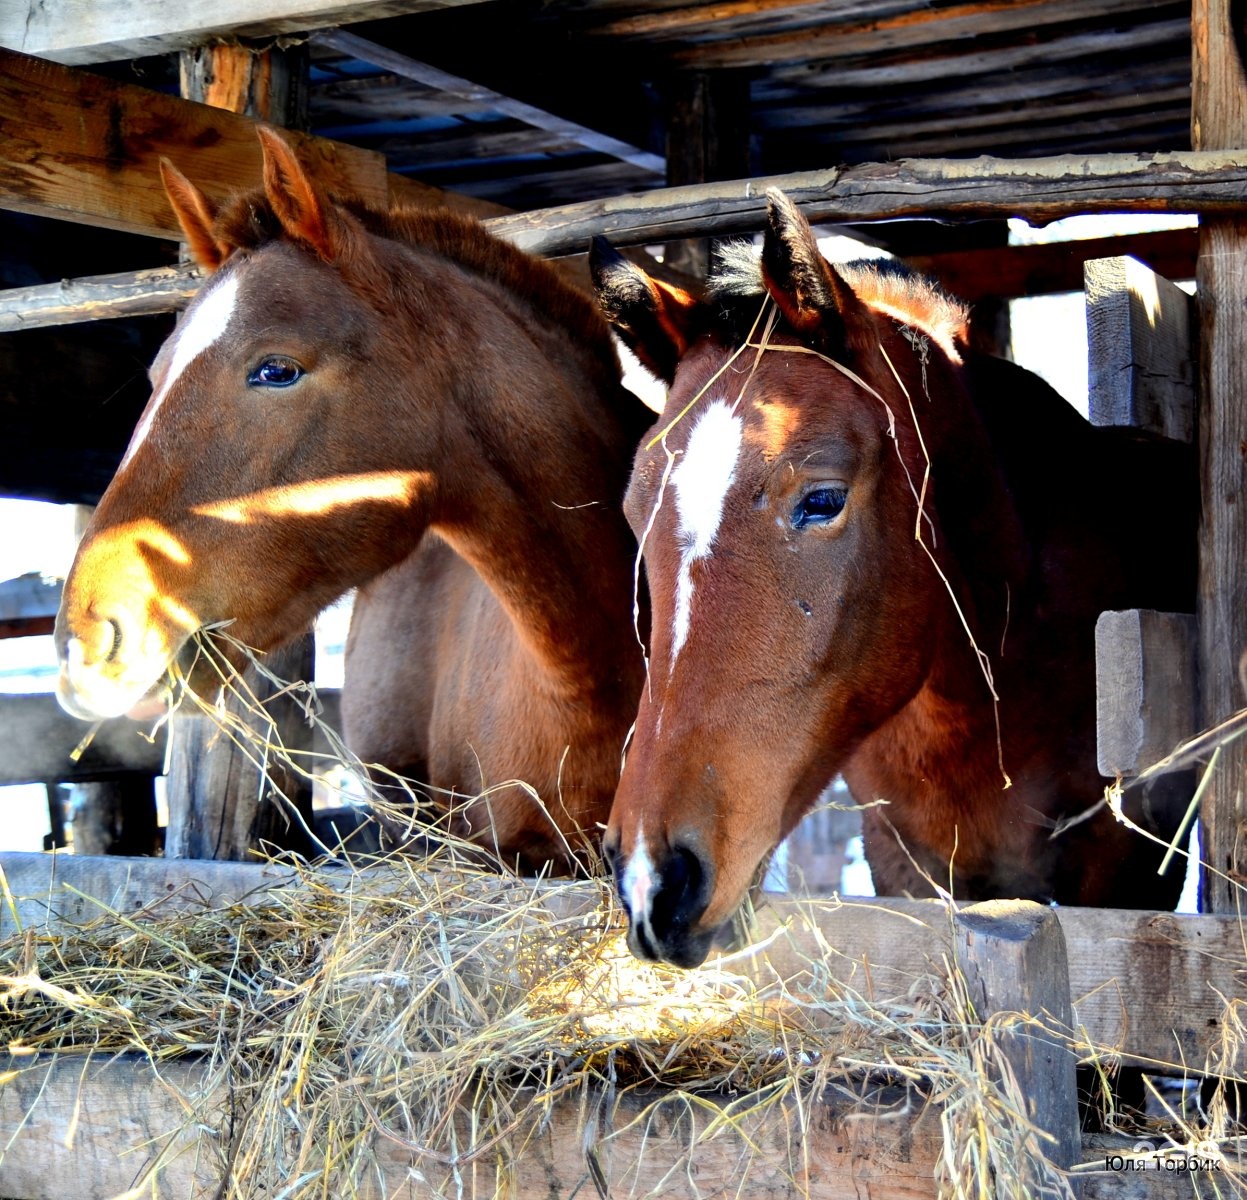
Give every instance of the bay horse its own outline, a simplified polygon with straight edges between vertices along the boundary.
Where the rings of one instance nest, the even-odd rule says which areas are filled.
[[[761,257],[736,253],[704,302],[667,288],[599,242],[591,261],[603,310],[648,366],[672,383],[658,434],[639,449],[624,506],[642,548],[652,610],[648,678],[604,842],[639,956],[695,966],[744,897],[762,862],[840,772],[863,811],[867,857],[878,893],[928,895],[941,888],[966,901],[1006,896],[1081,905],[1173,907],[1180,882],[1155,878],[1160,852],[1107,811],[1095,755],[1094,625],[1101,610],[1141,607],[1190,612],[1194,602],[1196,495],[1193,450],[1123,430],[1093,428],[1043,381],[1013,364],[968,351],[965,310],[924,280],[867,264],[835,269],[823,259],[806,220],[784,196],[771,192]],[[1173,796],[1152,796],[1140,817],[1164,834],[1177,824]]]
[[[596,844],[611,801],[644,670],[632,612],[635,541],[619,509],[635,446],[654,415],[622,387],[616,346],[595,303],[546,264],[500,241],[475,222],[442,211],[375,211],[323,197],[280,135],[262,127],[263,188],[216,206],[170,164],[163,165],[165,188],[195,258],[212,273],[152,364],[153,395],[78,548],[56,623],[61,705],[87,720],[122,714],[149,692],[198,628],[228,620],[233,637],[264,652],[301,632],[328,602],[359,586],[342,705],[347,742],[364,762],[379,762],[461,799],[521,779],[543,798],[548,814],[521,787],[503,787],[465,810],[465,832],[527,870],[567,859],[588,839]]]

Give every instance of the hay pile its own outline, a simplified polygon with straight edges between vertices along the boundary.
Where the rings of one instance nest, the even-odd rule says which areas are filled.
[[[538,883],[486,873],[447,858],[443,863],[385,862],[362,872],[307,870],[297,886],[223,909],[136,921],[107,909],[88,926],[61,934],[27,932],[0,947],[0,1001],[11,1051],[78,1056],[136,1052],[158,1065],[191,1054],[207,1061],[209,1076],[246,1120],[233,1119],[229,1197],[351,1195],[350,1182],[373,1168],[378,1140],[399,1144],[435,1174],[461,1172],[474,1163],[505,1166],[549,1117],[553,1104],[579,1106],[595,1115],[590,1140],[609,1137],[621,1099],[660,1086],[667,1090],[653,1105],[704,1105],[712,1094],[718,1119],[705,1121],[699,1137],[746,1129],[752,1140],[769,1121],[792,1140],[795,1171],[812,1100],[833,1091],[856,1096],[870,1081],[909,1082],[944,1106],[946,1196],[977,1195],[976,1179],[995,1178],[1001,1195],[1032,1197],[1063,1194],[1008,1087],[994,1084],[990,1047],[965,1020],[955,982],[935,976],[916,980],[909,997],[883,1007],[846,993],[795,1002],[780,981],[766,988],[733,969],[733,958],[695,973],[641,965],[629,956],[608,890],[598,882]],[[220,1115],[188,1104],[184,1123],[220,1130]]]
[[[1039,1199],[1070,1195],[1068,1184],[1049,1164],[994,1039],[974,1015],[960,974],[945,961],[890,1003],[871,1002],[834,979],[825,962],[805,961],[802,990],[754,968],[757,955],[744,950],[693,972],[638,964],[625,949],[621,915],[604,880],[530,881],[477,867],[449,837],[429,860],[387,858],[363,868],[301,868],[297,885],[224,908],[135,919],[102,906],[98,920],[78,928],[24,931],[0,945],[0,1009],[10,1052],[75,1058],[134,1052],[156,1066],[187,1057],[204,1063],[206,1086],[180,1098],[182,1128],[205,1133],[199,1153],[216,1156],[228,1199],[353,1197],[365,1178],[377,1179],[384,1148],[401,1150],[435,1194],[471,1194],[464,1175],[481,1167],[502,1182],[558,1109],[580,1113],[587,1180],[608,1194],[599,1154],[624,1124],[643,1129],[687,1118],[682,1170],[691,1173],[700,1144],[734,1134],[747,1156],[765,1140],[790,1147],[788,1178],[799,1193],[808,1174],[808,1134],[821,1102],[841,1098],[859,1112],[937,1105],[943,1147],[935,1168],[941,1197]],[[258,736],[221,709],[226,731],[263,761],[285,755],[272,730]],[[166,1166],[161,1153],[152,1154],[132,1194],[145,1194]]]

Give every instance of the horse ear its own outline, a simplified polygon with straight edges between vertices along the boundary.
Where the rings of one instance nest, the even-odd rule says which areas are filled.
[[[594,238],[590,252],[590,269],[599,305],[608,321],[647,367],[668,384],[672,382],[678,362],[690,345],[692,317],[700,302],[681,289],[655,279],[622,255],[604,239]]]
[[[833,346],[843,346],[848,317],[861,307],[860,301],[834,268],[822,255],[808,221],[792,201],[779,190],[772,188],[767,191],[768,203],[767,222],[762,253],[762,272],[765,286],[788,322],[798,332],[807,336],[819,333]]]
[[[307,245],[323,259],[330,261],[337,257],[339,248],[331,216],[326,204],[290,146],[275,130],[262,125],[257,127],[263,154],[263,180],[266,196],[273,211],[288,236]]]
[[[207,197],[166,158],[160,158],[160,172],[164,188],[194,260],[208,271],[215,271],[228,255],[230,248],[216,238],[214,233],[215,211]]]

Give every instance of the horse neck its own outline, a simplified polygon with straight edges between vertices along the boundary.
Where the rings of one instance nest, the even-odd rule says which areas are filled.
[[[518,303],[487,288],[474,297],[478,305],[500,304],[505,311],[501,328],[520,331],[513,356],[505,353],[486,370],[480,358],[466,360],[454,385],[456,403],[448,404],[439,503],[433,527],[471,564],[500,603],[522,648],[552,690],[584,701],[590,692],[639,674],[640,653],[632,626],[633,574],[636,546],[620,507],[635,446],[648,421],[645,408],[603,367],[601,347],[585,346],[565,330],[512,307]],[[478,321],[491,320],[479,306],[474,313]]]

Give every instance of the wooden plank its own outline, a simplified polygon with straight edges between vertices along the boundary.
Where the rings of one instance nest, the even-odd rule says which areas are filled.
[[[0,695],[0,786],[16,783],[55,781],[72,782],[112,778],[130,773],[161,774],[164,768],[166,734],[163,729],[156,732],[153,743],[147,740],[148,726],[123,718],[104,722],[79,762],[72,762],[70,755],[89,733],[92,726],[65,713],[50,694]],[[320,721],[334,730],[340,728],[340,692],[336,689],[317,689],[322,709]],[[314,736],[312,749],[321,754],[327,750],[327,741]]]
[[[617,158],[662,177],[666,164],[662,157],[612,137],[437,68],[343,30],[335,29],[313,35],[312,44],[319,48],[327,48],[364,61],[447,94],[461,97],[474,108],[483,108],[502,113],[594,152]]]
[[[63,64],[80,65],[168,53],[203,44],[215,38],[236,37],[273,38],[306,30],[456,6],[477,0],[199,0],[191,5],[178,0],[145,0],[141,5],[129,0],[41,0],[36,4],[23,1],[0,4],[0,45]]]
[[[1137,427],[1190,443],[1194,435],[1197,365],[1194,300],[1187,293],[1136,259],[1119,256],[1088,261],[1084,266],[1089,360],[1089,419],[1096,425]]]
[[[91,730],[90,724],[67,717],[52,695],[0,695],[0,785],[31,782],[107,779],[130,773],[158,774],[162,771],[165,738],[162,731],[152,741],[146,740],[144,727],[122,718],[103,722],[77,763],[70,756]]]
[[[1034,28],[1035,24],[1083,19],[1139,10],[1138,0],[1066,0],[1065,4],[1044,0],[992,0],[946,5],[933,9],[928,4],[874,6],[837,4],[832,12],[841,19],[829,21],[826,0],[730,0],[647,11],[587,27],[586,37],[642,38],[648,43],[679,37],[686,38],[734,29],[734,22],[747,21],[764,32],[784,19],[833,31],[845,46],[844,54],[925,45],[962,36],[975,37],[1002,30]]]
[[[1102,1052],[1121,1051],[1126,1061],[1159,1070],[1200,1072],[1220,1046],[1228,998],[1241,996],[1245,954],[1238,918],[1071,908],[1057,910],[1067,945],[1075,1028],[1079,1037]],[[952,914],[941,902],[889,899],[854,901],[772,899],[759,914],[754,936],[766,949],[734,961],[732,969],[752,975],[765,995],[823,999],[832,986],[877,1002],[905,996],[921,977],[944,970],[943,959],[952,953]],[[0,856],[22,926],[56,930],[94,918],[98,910],[81,896],[95,896],[128,913],[155,906],[159,912],[207,903],[222,906],[269,888],[299,886],[292,869],[269,864],[112,859],[9,853]],[[360,891],[401,885],[402,873],[322,868],[318,879]],[[572,886],[556,885],[567,916],[596,911],[600,895],[597,885]],[[11,914],[0,904],[0,938],[14,933]],[[534,881],[516,880],[517,894],[529,895]]]
[[[71,219],[155,237],[178,237],[179,230],[160,183],[158,160],[167,155],[215,198],[258,184],[261,167],[260,146],[251,119],[0,48],[0,206],[41,216]],[[297,133],[289,133],[307,170],[325,187],[384,207],[389,197],[384,159],[375,153]]]
[[[0,333],[118,317],[149,315],[179,310],[194,296],[206,275],[197,264],[185,263],[177,266],[63,280],[53,283],[10,289],[0,292]]]
[[[1084,260],[1126,253],[1149,264],[1157,273],[1174,278],[1193,278],[1199,233],[1194,227],[1109,238],[1083,239],[1066,242],[904,256],[909,266],[940,281],[949,292],[971,303],[987,298],[1003,299],[1075,291],[1082,286]],[[202,283],[203,273],[196,265],[188,265],[91,277],[0,291],[0,332],[131,315],[149,315],[183,308]],[[457,210],[486,218],[510,212],[495,204],[443,191],[390,175],[391,192],[397,202],[432,208],[447,202]]]
[[[1010,1075],[1035,1131],[1052,1142],[1042,1146],[1042,1153],[1056,1167],[1067,1170],[1081,1160],[1081,1138],[1075,1073],[1076,1063],[1070,1040],[1073,1027],[1066,946],[1056,912],[1030,901],[994,900],[964,908],[955,918],[954,958],[965,979],[968,998],[980,1022],[993,1025],[989,1037],[1002,1058],[994,1073],[1000,1082]]]
[[[1197,282],[1200,318],[1200,410],[1201,514],[1199,583],[1197,606],[1200,646],[1199,679],[1202,724],[1212,726],[1243,705],[1238,664],[1247,644],[1247,476],[1244,471],[1244,450],[1247,440],[1247,314],[1247,218],[1241,212],[1202,223]],[[1247,74],[1235,43],[1229,0],[1195,0],[1192,11],[1193,80],[1192,145],[1204,149],[1247,144]],[[1200,902],[1213,911],[1231,913],[1241,909],[1241,886],[1247,879],[1247,748],[1242,740],[1225,748],[1204,799],[1201,815],[1205,869]]]
[[[754,1200],[936,1200],[935,1168],[943,1149],[938,1107],[915,1099],[883,1111],[830,1095],[808,1099],[803,1122],[791,1100],[748,1117],[719,1120],[714,1137],[705,1137],[717,1115],[731,1105],[739,1115],[743,1097],[699,1096],[699,1105],[661,1104],[664,1092],[628,1090],[616,1100],[596,1092],[556,1105],[548,1120],[507,1159],[505,1192],[501,1192],[493,1156],[453,1173],[373,1133],[370,1146],[378,1167],[352,1181],[349,1194],[359,1200],[428,1200],[447,1195],[480,1200],[504,1194],[519,1200],[573,1200],[592,1178],[602,1196],[730,1197]],[[197,1060],[174,1060],[154,1065],[134,1054],[107,1059],[4,1058],[0,1070],[16,1072],[0,1090],[0,1129],[20,1130],[7,1146],[0,1172],[0,1185],[12,1200],[109,1200],[124,1193],[166,1198],[216,1195],[224,1177],[233,1107],[228,1086]],[[1082,1179],[1083,1200],[1175,1200],[1193,1194],[1186,1172],[1103,1170],[1109,1152],[1131,1153],[1132,1140],[1088,1137],[1084,1156],[1094,1170]],[[157,1179],[144,1178],[159,1147],[166,1150]],[[179,1132],[193,1112],[199,1123],[194,1140]]]
[[[1160,613],[1149,609],[1103,612],[1096,622],[1096,685],[1097,757],[1099,773],[1109,778],[1135,776],[1158,762],[1198,731],[1196,674],[1197,636],[1195,617],[1191,614]]]
[[[1097,17],[1139,11],[1138,0],[1097,0],[1087,5],[1078,0],[990,0],[986,3],[961,4],[928,10],[923,16],[930,25],[906,18],[891,27],[886,19],[850,24],[820,22],[817,26],[710,41],[686,46],[674,51],[670,57],[680,66],[704,69],[738,69],[808,62],[812,60],[900,56],[921,60],[937,56],[945,47],[968,47],[972,54],[980,44],[1013,40],[1030,46],[1053,40],[1062,26],[1077,27],[1090,19],[1089,9],[1095,8]],[[1119,42],[1134,32],[1114,27],[1113,33]],[[1007,35],[993,39],[986,36],[991,33]]]
[[[491,231],[532,252],[550,255],[582,251],[596,235],[621,245],[649,244],[686,236],[709,236],[756,231],[764,226],[766,188],[777,187],[786,192],[814,223],[841,223],[914,217],[981,219],[1017,216],[1039,224],[1075,214],[1117,212],[1172,212],[1223,215],[1241,211],[1247,186],[1247,151],[1116,154],[1027,159],[906,160],[665,189],[613,197],[520,214],[490,222]]]
[[[1174,279],[1193,279],[1198,247],[1198,229],[1191,227],[1120,236],[929,254],[903,255],[908,266],[939,281],[951,294],[972,303],[984,298],[1013,298],[1079,291],[1084,287],[1084,264],[1087,260],[1129,255],[1146,263],[1158,274]]]

